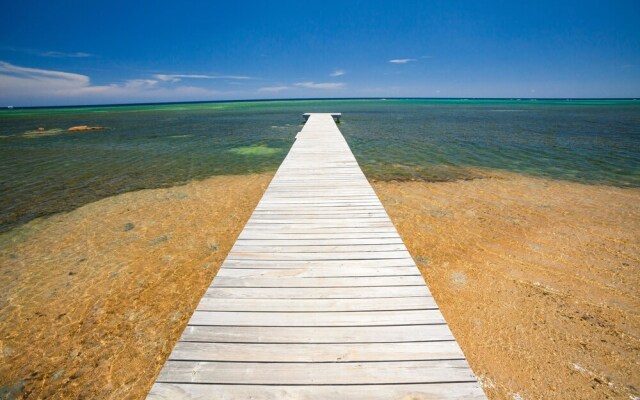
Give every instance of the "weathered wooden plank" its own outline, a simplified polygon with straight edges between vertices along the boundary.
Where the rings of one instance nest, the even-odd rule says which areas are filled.
[[[304,252],[315,253],[321,252],[328,253],[344,253],[365,252],[398,251],[406,251],[406,247],[401,243],[384,243],[369,245],[357,244],[359,245],[302,245],[298,244],[292,245],[266,245],[262,246],[251,243],[247,244],[243,243],[236,243],[232,249],[232,253],[239,252],[270,252],[287,253],[291,252],[296,253]]]
[[[405,267],[410,266],[416,268],[412,258],[403,257],[394,259],[334,260],[264,260],[232,260],[228,259],[223,263],[223,267],[262,268],[316,268],[320,269],[325,268],[344,268],[346,269],[355,267],[370,268],[388,268]]]
[[[324,197],[329,197],[328,194],[337,194],[346,193],[358,195],[375,196],[375,191],[371,188],[362,187],[366,181],[364,178],[360,179],[356,179],[335,181],[319,178],[316,180],[314,175],[310,175],[305,179],[298,182],[282,182],[278,179],[275,180],[274,185],[269,187],[264,194],[270,196],[282,192],[291,192],[293,195],[302,197],[307,195],[310,192],[315,192]],[[320,165],[318,168],[322,168]],[[298,191],[295,189],[301,189]]]
[[[384,227],[393,228],[393,226],[389,220],[385,218],[370,218],[365,218],[303,218],[280,219],[276,221],[265,219],[255,218],[249,219],[249,223],[253,226],[263,226],[267,229],[272,229],[282,226],[286,229],[291,227],[296,228],[338,228],[342,227],[349,228],[353,227],[368,228]]]
[[[372,259],[387,259],[410,258],[410,254],[405,250],[395,250],[391,251],[367,252],[351,252],[346,254],[338,253],[312,252],[261,252],[235,251],[228,254],[228,260],[256,259],[271,260],[295,260],[299,261],[306,260],[342,260],[359,259],[363,260]]]
[[[360,362],[383,361],[415,361],[449,359],[463,359],[464,355],[455,341],[446,342],[394,343],[381,344],[377,343],[307,344],[296,344],[284,343],[280,344],[212,343],[179,342],[171,354],[169,360],[174,361],[188,360],[209,361],[252,362]]]
[[[254,384],[277,385],[315,384],[324,385],[385,384],[460,382],[474,382],[475,378],[465,360],[440,360],[436,361],[377,362],[367,363],[244,363],[222,362],[168,361],[157,378],[157,382],[189,383],[246,384],[248,378]]]
[[[369,195],[376,195],[372,188],[361,187],[365,180],[364,178],[360,179],[326,179],[321,176],[309,175],[297,181],[287,181],[279,179],[267,189],[266,193],[270,195],[282,192],[293,193],[300,196],[310,193],[318,193],[325,196],[329,193],[365,193]],[[309,183],[309,179],[313,179],[313,183]],[[299,189],[305,189],[301,193]]]
[[[352,299],[359,298],[379,298],[402,297],[420,297],[431,296],[425,285],[417,286],[370,287],[342,287],[320,288],[253,288],[237,287],[231,288],[217,287],[214,285],[206,291],[205,296],[215,298],[285,298],[290,299],[319,298],[335,299],[336,298]]]
[[[329,234],[324,237],[343,237],[348,234],[357,234],[361,237],[389,236],[393,235],[395,231],[393,226],[377,227],[378,226],[364,227],[339,227],[311,226],[291,225],[265,224],[254,224],[245,228],[240,237],[260,235],[287,235],[290,237],[293,235],[301,235],[296,237],[302,238],[306,235]],[[350,237],[358,237],[358,235],[352,236]]]
[[[298,232],[294,233],[288,232],[265,232],[258,230],[243,230],[237,240],[249,239],[247,240],[262,239],[282,239],[287,240],[310,239],[308,240],[325,239],[337,240],[346,239],[362,239],[389,238],[396,239],[392,232],[369,232],[365,231],[349,232],[345,232],[341,233],[337,232],[318,232],[306,233]]]
[[[296,168],[291,168],[283,167],[277,177],[279,178],[273,183],[278,187],[288,188],[288,184],[294,185],[307,186],[315,189],[316,187],[329,184],[334,184],[338,187],[342,187],[351,182],[361,183],[365,182],[366,178],[358,173],[351,173],[355,167],[345,167],[340,170],[337,168],[322,168],[330,170],[328,173],[322,173],[316,172],[312,169],[302,167]],[[315,180],[309,181],[310,176]]]
[[[399,325],[432,324],[441,324],[445,322],[439,310],[429,310],[388,311],[344,312],[230,312],[208,311],[195,311],[188,324],[195,325],[238,326],[275,326],[290,327],[331,326],[335,327],[342,326],[376,326]]]
[[[333,199],[338,200],[348,198],[351,196],[355,199],[377,199],[375,191],[371,188],[361,188],[358,186],[363,186],[364,180],[336,181],[332,182],[327,180],[316,180],[312,175],[306,179],[312,180],[313,184],[307,183],[297,183],[291,182],[283,184],[277,182],[271,187],[265,191],[266,200],[270,200],[273,197],[277,198],[286,195],[298,198],[307,198],[315,196],[331,200]]]
[[[265,208],[300,210],[304,210],[321,208],[322,210],[337,209],[379,209],[383,206],[378,202],[370,201],[362,202],[353,200],[351,201],[345,201],[327,202],[321,201],[302,203],[297,203],[293,208],[291,202],[276,202],[272,203],[266,202],[262,202],[257,206],[261,209]]]
[[[290,220],[311,220],[311,222],[323,222],[318,220],[328,220],[347,219],[351,220],[361,218],[361,219],[370,218],[377,220],[383,218],[388,218],[387,214],[383,211],[365,211],[357,213],[353,211],[327,211],[317,210],[313,212],[306,211],[295,213],[288,210],[278,211],[260,211],[254,211],[253,219],[254,217],[256,221],[277,221],[281,219]]]
[[[328,188],[319,187],[314,191],[301,187],[299,188],[291,188],[285,192],[284,189],[277,191],[268,191],[264,193],[266,197],[265,202],[273,200],[298,200],[305,201],[317,199],[321,202],[326,202],[330,203],[337,202],[349,202],[356,201],[369,202],[374,203],[378,200],[374,191],[355,191],[346,189]]]
[[[308,245],[321,246],[335,246],[358,245],[377,245],[400,244],[404,244],[399,237],[384,237],[382,238],[338,238],[294,239],[249,239],[239,238],[236,242],[235,246],[248,246],[252,245],[261,246],[304,246]]]
[[[257,299],[219,298],[203,297],[198,305],[197,310],[220,311],[272,311],[305,312],[325,312],[330,311],[334,312],[355,311],[384,311],[407,310],[436,309],[437,305],[432,297],[414,297],[359,299],[298,299],[294,302],[290,299]]]
[[[217,273],[216,279],[220,279],[220,277],[268,277],[272,278],[277,277],[296,277],[317,278],[328,277],[385,276],[421,276],[415,267],[396,267],[392,269],[388,268],[365,268],[361,267],[341,268],[324,267],[322,268],[265,268],[261,269],[251,268],[237,268],[226,266]]]
[[[330,399],[353,400],[378,400],[401,399],[406,400],[413,399],[417,400],[438,399],[465,400],[478,400],[487,398],[475,382],[444,383],[397,385],[316,386],[312,385],[302,386],[226,385],[175,384],[165,383],[156,383],[151,390],[149,398],[155,400],[222,400],[241,399],[264,400],[289,399],[302,400],[323,400]]]
[[[294,205],[317,206],[358,206],[377,205],[379,201],[372,198],[362,199],[351,199],[347,198],[341,199],[322,200],[317,198],[305,198],[295,199],[283,198],[281,199],[270,199],[263,201],[263,205],[272,205],[287,204],[293,207]]]
[[[327,204],[349,202],[358,202],[367,203],[367,202],[375,204],[378,200],[374,194],[341,193],[333,192],[327,190],[314,193],[306,193],[303,195],[298,194],[294,191],[290,192],[276,193],[269,193],[269,201],[274,203],[282,201],[286,203],[322,203]]]
[[[360,212],[352,211],[347,211],[343,212],[337,211],[332,211],[331,213],[325,212],[316,212],[314,213],[307,211],[296,213],[288,210],[284,211],[254,211],[253,216],[258,220],[265,220],[292,219],[298,218],[311,219],[337,219],[346,218],[350,219],[355,218],[388,218],[386,213],[382,211],[364,211]]]
[[[262,208],[254,210],[254,216],[257,217],[272,219],[281,217],[290,219],[302,217],[305,218],[316,218],[334,219],[364,217],[389,217],[384,209],[376,208],[370,208],[366,209],[362,207],[297,207],[293,209],[287,206],[279,208],[275,207],[269,208]]]
[[[446,325],[418,325],[335,327],[267,327],[245,326],[200,326],[188,325],[182,335],[181,341],[251,343],[377,343],[381,344],[403,342],[440,341],[454,340],[450,330]]]
[[[339,210],[364,211],[375,210],[380,211],[385,209],[381,204],[355,205],[345,205],[341,204],[335,205],[330,205],[326,204],[320,209],[316,208],[315,206],[299,205],[293,208],[285,204],[274,204],[270,205],[263,203],[259,203],[256,207],[256,211],[267,210],[273,209],[274,210],[286,210],[290,212],[300,212],[304,213],[317,211],[321,212],[334,210],[341,211]]]
[[[220,276],[216,277],[211,287],[217,287],[221,288],[228,287],[252,287],[263,288],[267,287],[278,288],[287,288],[292,287],[296,288],[339,287],[354,287],[363,286],[367,287],[382,286],[419,286],[425,284],[421,275],[411,275],[409,276],[350,277],[332,277],[318,278],[289,276],[271,277],[236,277]]]
[[[254,215],[249,220],[249,222],[258,222],[266,220],[266,223],[273,224],[279,223],[282,224],[301,224],[299,223],[308,224],[331,224],[333,225],[337,223],[344,224],[349,226],[354,225],[358,225],[361,223],[384,222],[390,222],[386,215],[373,216],[367,215],[358,215],[349,217],[343,216],[339,216],[331,218],[325,215],[296,215],[290,216],[282,215],[275,220],[272,218],[266,218],[262,215]]]
[[[383,215],[387,215],[386,211],[383,208],[376,206],[297,206],[293,208],[289,205],[266,205],[257,207],[254,211],[258,215],[289,215],[316,216],[333,215],[336,219],[346,215],[367,215],[372,214]]]

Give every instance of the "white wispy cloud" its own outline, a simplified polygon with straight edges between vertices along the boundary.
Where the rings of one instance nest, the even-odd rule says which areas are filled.
[[[247,76],[233,75],[215,75],[193,74],[156,74],[152,77],[161,81],[177,82],[183,79],[223,79],[244,80],[253,79]]]
[[[133,88],[148,89],[152,88],[157,87],[157,86],[159,82],[158,80],[148,79],[132,79],[124,82],[123,86],[127,88]]]
[[[266,87],[263,87],[258,89],[258,92],[279,92],[291,89],[291,87],[289,86],[270,86]]]
[[[299,83],[295,83],[295,86],[307,88],[318,89],[339,89],[345,87],[344,83],[332,82],[319,82],[321,83],[313,82],[297,82]]]
[[[408,63],[417,61],[416,59],[410,58],[406,58],[402,59],[394,59],[388,60],[389,63],[400,64],[406,64]]]
[[[72,90],[88,86],[89,84],[89,77],[84,75],[66,72],[40,69],[17,66],[0,60],[0,89],[4,94],[23,93],[33,90],[49,91],[56,90]]]
[[[329,75],[332,77],[337,77],[342,76],[346,74],[346,71],[342,70],[335,70],[334,72]]]
[[[71,53],[55,51],[44,51],[46,52],[41,52],[37,54],[44,57],[59,58],[82,58],[93,57],[94,55],[89,53],[83,52],[75,52]]]
[[[130,101],[158,99],[210,99],[217,95],[232,93],[218,91],[199,87],[183,85],[166,85],[166,80],[156,79],[132,79],[121,82],[102,85],[92,85],[89,76],[68,72],[18,66],[0,60],[0,101],[10,104],[15,104],[26,100],[41,103],[45,100],[49,103],[82,100],[118,99],[122,101]]]
[[[0,45],[0,49],[9,51],[14,52],[22,53],[40,57],[59,58],[79,58],[96,57],[96,55],[91,53],[85,52],[66,52],[49,50],[49,51],[44,50],[40,49],[24,48],[19,47],[7,46]]]

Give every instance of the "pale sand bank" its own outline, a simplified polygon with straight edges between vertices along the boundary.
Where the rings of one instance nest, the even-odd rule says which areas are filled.
[[[640,388],[640,320],[639,315],[640,191],[553,181],[493,172],[494,178],[443,183],[377,182],[375,188],[419,266],[461,346],[491,399],[534,398],[628,398]],[[108,198],[65,214],[37,220],[0,236],[0,382],[1,390],[17,393],[17,398],[143,398],[195,307],[271,179],[271,174],[212,178],[176,188],[138,191]]]

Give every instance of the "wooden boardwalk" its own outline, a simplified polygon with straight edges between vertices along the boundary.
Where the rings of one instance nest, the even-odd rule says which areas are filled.
[[[485,397],[416,266],[372,188],[369,184],[330,114],[311,114],[290,151],[196,310],[150,392],[149,399],[480,399]]]

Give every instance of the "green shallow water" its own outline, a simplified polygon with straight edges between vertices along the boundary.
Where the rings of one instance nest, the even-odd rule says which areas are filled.
[[[275,170],[284,158],[302,124],[302,112],[343,112],[341,129],[367,175],[375,179],[449,180],[474,177],[469,168],[492,168],[587,183],[640,187],[640,102],[615,100],[556,101],[544,100],[487,100],[365,99],[359,100],[310,100],[175,104],[0,110],[0,232],[37,217],[71,209],[107,196],[138,189],[170,186],[219,174],[243,174]],[[108,130],[67,134],[66,128],[76,125],[100,125]]]

